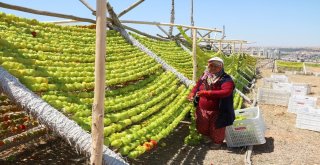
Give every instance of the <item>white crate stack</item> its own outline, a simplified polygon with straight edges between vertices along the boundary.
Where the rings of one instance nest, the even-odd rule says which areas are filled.
[[[278,90],[282,90],[286,91],[290,93],[292,92],[293,86],[291,83],[279,82],[274,82],[272,85],[272,89]]]
[[[267,78],[263,78],[263,87],[266,88],[271,88],[273,87],[273,83],[288,83],[288,79],[287,76],[283,75],[271,75],[271,77]]]
[[[266,142],[265,137],[265,126],[259,107],[251,107],[253,108],[248,108],[235,111],[237,117],[238,115],[245,117],[245,119],[236,121],[235,120],[232,126],[230,126],[226,127],[226,138],[227,146],[230,147],[236,147],[254,145],[263,144]]]
[[[305,107],[304,109],[300,109],[298,112],[297,110],[296,126],[298,128],[311,130],[315,131],[319,131],[320,133],[320,109],[316,109],[311,107]]]
[[[300,95],[304,96],[308,94],[308,88],[307,88],[303,86],[292,86],[292,90],[291,94],[294,95]]]
[[[284,83],[288,82],[288,77],[284,75],[276,75],[272,74],[271,77],[271,78],[275,80],[275,82],[284,82]]]
[[[270,104],[277,105],[288,106],[288,112],[295,113],[297,114],[296,123],[296,127],[299,128],[311,130],[320,132],[320,109],[316,109],[317,105],[317,97],[306,96],[311,93],[311,85],[307,83],[288,83],[288,77],[284,75],[271,75],[271,77],[263,79],[263,88],[258,88],[257,101],[262,104]]]
[[[293,84],[293,89],[292,94],[295,95],[306,95],[311,93],[311,85],[306,83],[293,83],[292,86]]]
[[[258,91],[257,97],[257,101],[262,104],[270,104],[277,105],[288,106],[289,99],[291,94],[291,92],[284,90],[271,89],[265,88],[259,88]]]
[[[274,79],[270,78],[263,78],[263,87],[266,88],[272,88],[272,84],[274,83]]]
[[[312,97],[300,95],[292,95],[289,100],[288,111],[289,112],[293,113],[297,113],[300,109],[304,109],[306,107],[310,106],[315,108],[316,107],[317,99],[316,97]]]

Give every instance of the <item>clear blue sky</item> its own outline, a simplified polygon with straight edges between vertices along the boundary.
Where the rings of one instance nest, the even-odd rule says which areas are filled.
[[[227,39],[244,39],[249,41],[258,42],[254,45],[263,46],[305,46],[320,47],[320,1],[318,0],[231,0],[194,0],[194,18],[196,26],[221,28],[224,24],[226,28]],[[89,10],[84,7],[78,0],[2,0],[3,2],[32,8],[69,14],[83,17],[94,18],[91,14]],[[166,22],[170,22],[170,16],[171,0],[146,0],[142,4],[125,15],[120,19],[131,20]],[[190,0],[176,0],[176,18],[175,22],[178,24],[190,24]],[[58,18],[46,17],[19,12],[0,8],[0,11],[13,14],[24,17],[31,18],[35,18],[41,21],[62,20]],[[118,13],[137,0],[109,0],[117,13]],[[129,25],[152,34],[162,34],[155,26],[145,25]],[[95,0],[86,0],[95,8]]]

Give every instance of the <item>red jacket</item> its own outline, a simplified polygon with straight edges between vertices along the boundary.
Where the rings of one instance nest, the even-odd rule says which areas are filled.
[[[227,126],[232,125],[235,118],[235,116],[233,106],[233,97],[234,83],[231,77],[225,73],[224,73],[220,79],[213,85],[212,89],[206,90],[205,89],[205,82],[202,82],[202,80],[199,80],[191,92],[195,95],[195,92],[196,94],[198,87],[199,89],[198,93],[200,97],[198,109],[200,108],[204,110],[211,111],[219,111],[219,116],[216,122],[217,129],[218,128],[219,128]]]
[[[192,90],[195,96],[198,87],[201,94],[199,102],[199,108],[210,111],[217,110],[218,110],[219,104],[220,99],[231,95],[233,91],[234,87],[234,85],[233,81],[228,81],[221,84],[220,85],[219,81],[213,85],[211,90],[206,90],[205,87],[205,82],[199,80],[195,86]]]

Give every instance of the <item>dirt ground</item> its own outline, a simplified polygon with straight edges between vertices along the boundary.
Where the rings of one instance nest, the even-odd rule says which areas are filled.
[[[161,143],[166,143],[166,147],[160,147],[153,151],[149,153],[142,155],[139,159],[135,161],[131,161],[132,164],[144,164],[161,165],[165,164],[174,165],[187,165],[194,164],[198,165],[202,164],[207,165],[228,164],[233,165],[243,164],[244,160],[244,155],[246,151],[246,147],[231,148],[227,148],[225,143],[220,150],[211,150],[205,145],[201,144],[197,146],[186,146],[183,141],[184,137],[188,135],[188,125],[184,124],[180,124],[178,128],[168,137]]]
[[[319,155],[320,149],[319,136],[320,138],[320,132],[311,131],[307,130],[299,129],[295,127],[296,119],[296,115],[291,113],[287,112],[287,107],[282,106],[270,105],[258,105],[262,111],[263,115],[267,128],[265,136],[267,141],[267,143],[263,145],[254,146],[253,151],[252,160],[253,164],[320,164],[320,159]],[[319,97],[320,95],[320,77],[301,75],[287,75],[290,82],[303,83],[310,83],[312,86],[310,95],[314,97]],[[271,69],[265,68],[261,70],[261,77],[268,77],[272,74]],[[257,87],[262,86],[262,79],[258,79],[257,83]],[[319,98],[318,101],[318,108],[320,105]]]
[[[311,72],[320,73],[320,67],[312,67],[306,66],[306,70],[307,72]]]
[[[34,140],[28,143],[0,152],[0,165],[83,165],[88,164],[88,161],[84,155],[80,155],[70,146],[63,139],[55,137],[50,135],[50,136],[43,137]]]
[[[267,129],[265,134],[266,142],[265,144],[254,146],[251,158],[253,165],[285,164],[320,164],[320,142],[319,144],[320,133],[296,128],[295,123],[296,115],[287,112],[287,107],[271,105],[258,105],[262,113]],[[184,137],[188,135],[188,125],[181,123],[172,134],[165,139],[161,141],[159,147],[142,155],[136,160],[127,159],[130,164],[145,164],[160,165],[167,164],[171,165],[190,164],[218,165],[222,164],[235,165],[244,164],[245,153],[247,149],[246,147],[232,148],[227,148],[225,143],[220,150],[210,150],[206,145],[191,146],[187,146],[183,144]],[[88,164],[87,159],[82,155],[78,155],[71,146],[60,139],[50,140],[52,141],[39,142],[32,147],[27,146],[9,158],[3,160],[0,153],[0,164],[78,164]],[[312,84],[312,96],[320,96],[320,77],[299,75],[288,75],[290,82],[306,82]],[[268,77],[272,74],[271,69],[266,68],[262,68],[254,90],[257,91],[258,87],[262,86],[262,77]],[[253,97],[253,93],[248,95]],[[320,103],[318,100],[318,105],[320,108]]]

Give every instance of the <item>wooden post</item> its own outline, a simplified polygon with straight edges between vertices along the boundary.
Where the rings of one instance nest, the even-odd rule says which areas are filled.
[[[191,26],[194,26],[193,11],[193,0],[191,0]],[[191,36],[193,36],[193,30],[191,30]]]
[[[173,24],[174,24],[175,16],[175,1],[173,0],[171,0],[172,4],[171,2],[171,10],[170,23]],[[169,29],[169,37],[171,38],[172,37],[173,27],[174,26],[170,26]]]
[[[220,39],[224,39],[226,37],[225,32],[225,25],[223,25],[222,38]]]
[[[307,74],[306,65],[305,67],[305,62],[303,62],[303,71],[305,75]]]
[[[192,29],[193,39],[192,51],[193,57],[193,79],[191,80],[196,81],[197,81],[197,74],[196,76],[197,68],[197,58],[196,51],[196,47],[197,41],[196,43],[197,39],[197,31],[196,29]]]
[[[104,110],[105,88],[105,67],[106,45],[106,0],[96,0],[96,48],[95,71],[95,79],[94,96],[94,100],[92,110],[92,143],[91,152],[90,165],[101,165],[102,163],[103,141],[104,143],[103,137],[104,139],[103,133],[104,125],[103,121],[104,117]]]
[[[242,44],[244,43],[240,42],[240,53],[242,53]]]
[[[222,51],[222,42],[220,40],[219,45],[219,51]]]

